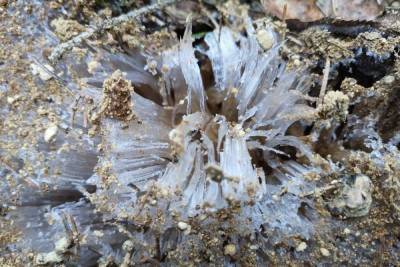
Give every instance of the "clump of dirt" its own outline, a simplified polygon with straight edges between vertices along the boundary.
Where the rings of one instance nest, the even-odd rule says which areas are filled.
[[[61,39],[59,40],[65,41],[70,39],[85,30],[85,27],[80,24],[76,21],[75,20],[60,18],[56,18],[58,19],[54,19],[51,23],[51,25],[54,29],[55,34]]]
[[[321,117],[325,119],[329,118],[334,119],[338,121],[343,121],[345,120],[348,113],[349,101],[349,97],[341,92],[339,91],[330,91],[324,96],[323,101],[323,103],[318,107],[318,111]]]
[[[21,236],[21,234],[14,230],[15,231],[2,231],[0,234],[0,247],[5,246],[10,243],[12,243],[19,239]],[[12,224],[8,221],[0,221],[0,225],[1,229],[12,229],[12,225],[9,224]],[[3,207],[0,206],[0,216],[6,214],[6,210],[2,211]],[[1,256],[0,258],[0,264],[1,262]],[[1,213],[5,212],[4,213],[4,214]]]
[[[100,109],[100,113],[108,117],[118,119],[122,121],[130,121],[134,116],[132,109],[133,105],[131,95],[133,91],[133,87],[129,80],[124,79],[121,71],[117,70],[110,77],[104,81],[103,88],[103,96]]]
[[[331,58],[336,60],[353,56],[353,52],[349,48],[352,43],[345,42],[339,38],[332,36],[329,31],[315,27],[313,27],[308,29],[300,34],[299,38],[305,45],[302,51],[309,53],[319,55],[325,55]]]
[[[161,29],[158,31],[147,33],[145,27],[139,25],[135,22],[126,22],[117,27],[111,32],[111,36],[108,37],[108,41],[111,44],[117,44],[116,40],[122,41],[123,45],[127,46],[130,49],[140,48],[150,52],[154,52],[156,53],[164,50],[171,46],[177,40],[177,36],[174,32],[170,32],[166,29]]]
[[[354,39],[353,43],[353,47],[365,47],[369,49],[371,51],[378,54],[389,53],[393,51],[398,44],[400,39],[397,37],[389,36],[386,38],[379,32],[365,32],[360,34]]]
[[[353,78],[346,78],[342,81],[341,85],[340,90],[351,98],[349,99],[352,100],[356,97],[360,96],[360,94],[362,94],[365,89],[366,88],[356,83],[358,81]]]
[[[116,33],[121,36],[121,38],[122,42],[128,46],[129,48],[133,48],[140,47],[141,43],[140,36],[142,32],[140,27],[134,22],[127,22],[129,23],[124,23],[116,29],[115,30]]]

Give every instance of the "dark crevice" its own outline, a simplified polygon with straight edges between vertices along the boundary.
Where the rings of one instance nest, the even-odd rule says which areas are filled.
[[[397,48],[391,53],[378,54],[365,47],[361,47],[354,50],[354,57],[341,60],[331,65],[329,79],[329,85],[335,90],[340,90],[341,83],[346,78],[354,78],[358,84],[364,87],[371,87],[376,82],[380,80],[392,70],[395,62]],[[322,75],[325,64],[325,60],[319,60],[311,72]],[[319,92],[319,87],[317,83],[314,89],[311,90],[311,95],[317,96]]]
[[[376,82],[383,78],[386,74],[392,70],[395,61],[395,57],[394,53],[377,54],[368,50],[368,49],[364,47],[358,49],[354,51],[355,56],[351,59],[347,59],[340,62],[333,67],[337,70],[336,84],[333,88],[339,89],[341,83],[344,79],[348,77],[356,79],[358,84],[366,87],[370,87]]]

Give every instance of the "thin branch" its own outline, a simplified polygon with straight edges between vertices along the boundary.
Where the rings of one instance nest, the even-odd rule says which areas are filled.
[[[101,24],[94,26],[90,28],[86,31],[81,33],[70,40],[66,42],[60,44],[56,47],[54,49],[49,57],[50,62],[54,62],[58,59],[68,50],[70,50],[74,47],[80,45],[83,41],[88,39],[92,37],[93,35],[100,34],[107,30],[111,29],[125,22],[133,20],[140,16],[162,8],[170,4],[177,2],[177,0],[164,0],[155,4],[142,7],[142,8],[131,11],[126,14],[121,15],[117,17],[105,20]]]

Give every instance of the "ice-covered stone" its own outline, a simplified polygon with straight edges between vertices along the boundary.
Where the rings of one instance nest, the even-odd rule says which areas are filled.
[[[329,205],[332,210],[332,212],[341,214],[347,217],[356,217],[365,216],[369,211],[372,202],[372,198],[371,194],[372,190],[372,183],[369,178],[365,175],[360,174],[350,178],[350,180],[345,182],[341,191],[339,194]]]

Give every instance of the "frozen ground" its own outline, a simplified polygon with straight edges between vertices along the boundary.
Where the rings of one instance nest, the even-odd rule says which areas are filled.
[[[52,62],[48,59],[55,47],[82,32],[93,30],[106,20],[150,4],[121,2],[106,3],[51,1],[0,1],[0,156],[0,264],[6,266],[48,265],[53,266],[207,265],[224,266],[304,265],[397,265],[400,253],[400,172],[398,102],[400,98],[398,48],[400,27],[396,10],[387,11],[373,22],[318,21],[310,24],[291,20],[286,23],[265,15],[257,4],[247,5],[232,1],[223,3],[186,1],[150,12],[136,20],[109,27],[65,52],[61,58]]]

